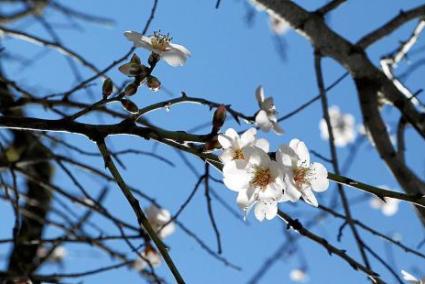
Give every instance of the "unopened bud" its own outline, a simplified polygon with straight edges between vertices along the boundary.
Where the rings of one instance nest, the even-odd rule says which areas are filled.
[[[216,110],[214,113],[213,118],[213,129],[216,131],[214,132],[218,132],[223,125],[226,119],[226,106],[224,105],[220,105]]]
[[[103,98],[105,99],[109,96],[110,96],[113,90],[113,83],[111,79],[109,78],[107,78],[103,83],[102,90],[103,94]]]
[[[133,114],[137,113],[138,112],[138,108],[136,104],[130,100],[126,99],[121,99],[121,103],[124,108],[125,109],[129,112]]]
[[[137,54],[133,54],[131,58],[130,63],[134,63],[140,65],[141,63],[141,61],[138,55]]]
[[[118,68],[119,70],[119,71],[128,76],[137,76],[141,73],[142,69],[140,64],[134,63],[127,63],[122,65]]]
[[[133,83],[131,84],[130,84],[125,88],[124,93],[126,96],[130,96],[134,95],[137,91],[138,89],[138,85],[134,83]]]
[[[159,90],[161,85],[160,81],[156,77],[152,76],[148,76],[146,79],[146,84],[150,90],[151,89],[153,91],[157,91]]]

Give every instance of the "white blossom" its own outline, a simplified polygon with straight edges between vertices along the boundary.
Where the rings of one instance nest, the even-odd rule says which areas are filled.
[[[293,271],[292,269],[289,276],[290,278],[293,282],[306,282],[308,279],[308,277],[305,271],[301,269],[293,269]]]
[[[149,246],[148,245],[141,255],[142,257],[136,260],[133,264],[133,268],[140,271],[146,268],[150,265],[154,268],[158,267],[161,263],[161,258],[159,254],[153,247]]]
[[[59,246],[55,247],[48,257],[48,261],[55,262],[62,262],[67,255],[68,254],[66,249],[62,246]],[[50,250],[50,248],[42,247],[40,247],[37,251],[37,257],[41,258],[45,258],[46,257]]]
[[[290,26],[288,22],[281,18],[273,14],[269,14],[269,22],[272,32],[278,35],[282,35],[286,33],[289,30]]]
[[[175,231],[175,224],[174,222],[170,222],[171,218],[171,214],[168,210],[159,208],[153,204],[147,209],[147,218],[153,229],[158,235],[159,238],[164,239],[170,235]]]
[[[251,128],[246,131],[240,136],[233,128],[230,128],[225,131],[225,133],[218,136],[218,140],[221,145],[223,149],[222,153],[219,157],[222,162],[226,163],[230,161],[235,161],[238,167],[242,167],[246,162],[246,158],[243,151],[246,147],[250,147],[255,146],[261,149],[267,153],[269,150],[269,144],[267,140],[263,139],[256,139],[256,132],[257,132],[255,128]]]
[[[275,217],[277,213],[277,202],[281,201],[283,197],[283,174],[281,166],[275,161],[272,161],[266,152],[259,148],[255,147],[246,147],[243,152],[247,159],[245,167],[243,168],[238,167],[236,162],[232,161],[225,163],[223,167],[224,183],[229,189],[238,192],[237,199],[238,206],[246,212],[255,205],[255,214],[258,220],[262,221],[265,218],[269,220]]]
[[[378,197],[374,196],[375,197],[372,197],[370,201],[370,205],[372,208],[381,210],[382,214],[386,216],[392,216],[396,214],[398,210],[399,206],[400,200],[392,198],[384,197],[384,200]],[[388,187],[384,186],[380,186],[380,188],[388,189]]]
[[[408,272],[404,270],[401,270],[402,275],[404,280],[405,280],[409,283],[414,284],[425,284],[425,281],[420,280],[418,279],[414,276]]]
[[[350,114],[345,114],[340,112],[340,110],[337,106],[333,106],[328,109],[330,119],[330,123],[333,131],[334,137],[334,141],[335,145],[339,147],[343,147],[355,141],[356,136],[355,121],[354,117]],[[321,133],[321,137],[325,140],[329,140],[329,135],[326,121],[323,117],[320,122],[319,126]]]
[[[141,47],[149,50],[158,55],[162,59],[170,65],[174,67],[178,66],[182,66],[191,55],[190,51],[182,45],[172,43],[170,35],[165,35],[155,32],[153,36],[145,36],[137,32],[133,31],[127,31],[123,34],[127,37],[127,39],[133,42],[135,47]]]
[[[314,195],[313,191],[320,192],[327,190],[329,183],[327,176],[327,170],[321,163],[310,163],[310,157],[309,152],[305,144],[301,141],[297,139],[292,139],[288,145],[281,145],[276,155],[276,160],[284,166],[285,172],[284,182],[285,184],[285,191],[284,198],[293,202],[297,201],[301,197],[309,204],[317,207],[318,203]]]
[[[263,87],[259,86],[256,90],[256,98],[260,109],[256,115],[255,120],[257,126],[262,130],[266,132],[273,130],[276,134],[281,135],[284,131],[279,125],[277,119],[277,114],[276,108],[273,101],[273,97],[265,98],[264,93]]]

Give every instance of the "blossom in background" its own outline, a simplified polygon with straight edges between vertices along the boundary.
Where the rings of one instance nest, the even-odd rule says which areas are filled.
[[[145,249],[141,255],[142,256],[133,263],[133,268],[139,271],[140,271],[146,268],[150,265],[154,268],[160,266],[161,262],[161,258],[159,254],[152,246],[148,245]]]
[[[264,5],[260,3],[255,0],[249,0],[250,4],[258,11],[261,12],[265,11],[268,14],[270,27],[273,33],[280,35],[284,34],[285,33],[289,30],[289,23],[283,19],[278,16],[271,10],[266,9]]]
[[[273,14],[269,14],[269,22],[272,32],[278,35],[282,35],[286,33],[289,29],[290,27],[288,22],[281,18]]]
[[[133,42],[135,47],[141,47],[147,49],[156,54],[163,60],[173,67],[182,66],[191,55],[190,51],[182,45],[172,43],[170,35],[164,35],[156,31],[153,36],[145,36],[137,32],[133,31],[127,31],[123,34],[127,37],[127,39]]]
[[[294,282],[306,282],[308,280],[308,276],[304,270],[300,269],[292,269],[289,275],[290,279]]]
[[[147,218],[153,229],[158,235],[159,238],[164,239],[170,235],[175,231],[175,224],[174,222],[170,222],[171,218],[171,215],[169,211],[165,209],[158,208],[158,207],[152,204],[147,210]]]
[[[310,157],[309,152],[305,144],[298,139],[292,139],[288,145],[281,145],[276,155],[276,160],[284,166],[285,172],[284,183],[285,181],[285,193],[284,198],[293,202],[297,201],[300,197],[309,204],[317,207],[318,203],[314,195],[313,191],[320,192],[327,190],[329,183],[327,176],[327,170],[321,163],[310,163]]]
[[[425,284],[425,281],[420,280],[418,279],[414,276],[408,272],[404,270],[401,270],[402,275],[404,280],[405,280],[409,283],[414,284]]]
[[[333,106],[328,109],[330,119],[330,123],[333,131],[334,137],[334,141],[335,145],[339,147],[343,147],[355,141],[356,136],[355,121],[354,117],[350,114],[345,114],[340,112],[340,110],[337,106]],[[326,121],[323,117],[320,122],[319,126],[321,133],[321,137],[326,140],[329,140],[329,135]]]
[[[262,86],[258,86],[256,92],[256,98],[260,109],[255,118],[256,125],[262,130],[266,132],[273,130],[276,134],[281,135],[284,131],[279,125],[277,119],[277,112],[272,97],[265,98],[264,93]]]
[[[59,263],[62,262],[67,255],[68,254],[66,249],[62,246],[58,246],[52,251],[48,257],[48,261]],[[41,258],[45,258],[50,250],[50,248],[42,247],[40,247],[37,251],[37,257]]]
[[[372,208],[381,210],[382,214],[386,216],[392,216],[396,214],[398,210],[399,206],[400,200],[392,198],[384,197],[384,201],[378,197],[374,196],[375,197],[372,197],[370,201],[370,205]],[[384,186],[380,186],[380,188],[386,189],[390,189],[388,187]]]
[[[249,153],[245,168],[238,168],[234,162],[225,163],[223,167],[224,183],[230,189],[238,192],[237,199],[237,205],[247,213],[252,206],[259,206],[256,210],[256,216],[260,221],[266,218],[270,220],[277,214],[277,204],[283,197],[283,173],[279,164],[275,161],[271,160],[267,153],[261,149],[256,147],[252,147],[245,150]],[[262,214],[263,217],[258,218]]]
[[[263,139],[256,139],[256,132],[257,132],[255,128],[251,128],[246,131],[240,136],[233,128],[230,128],[225,131],[225,133],[218,136],[218,140],[223,149],[222,153],[219,157],[222,162],[226,163],[230,161],[235,161],[237,164],[237,166],[242,166],[246,161],[246,152],[244,155],[244,150],[248,147],[257,146],[267,153],[269,150],[269,144],[267,140]]]

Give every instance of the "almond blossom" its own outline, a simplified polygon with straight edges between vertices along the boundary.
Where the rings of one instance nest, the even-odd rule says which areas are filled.
[[[284,131],[279,125],[277,119],[277,113],[276,108],[273,101],[273,97],[265,98],[264,93],[263,87],[259,86],[256,90],[256,98],[260,109],[255,117],[255,122],[258,127],[262,130],[266,132],[273,130],[276,134],[281,135]]]
[[[136,260],[133,264],[133,268],[140,271],[146,268],[150,265],[154,268],[158,267],[161,263],[161,258],[159,254],[152,246],[148,245],[142,253],[140,258]]]
[[[327,170],[321,163],[310,163],[310,157],[309,152],[305,144],[298,139],[292,139],[288,145],[281,145],[276,155],[276,160],[284,166],[285,172],[284,180],[285,186],[285,191],[284,198],[293,202],[297,201],[301,197],[309,204],[317,207],[318,203],[313,191],[320,192],[327,190],[329,183],[327,176]]]
[[[58,263],[62,262],[64,259],[68,254],[67,250],[62,246],[57,246],[50,254],[48,257],[48,261]],[[45,258],[51,249],[44,247],[40,247],[37,251],[37,257],[41,258]]]
[[[261,149],[267,153],[269,150],[269,144],[267,140],[263,139],[256,139],[256,134],[257,130],[255,128],[251,128],[246,131],[240,136],[233,128],[230,128],[225,131],[225,133],[218,136],[218,140],[222,147],[223,151],[219,158],[224,163],[231,161],[235,161],[237,164],[237,166],[242,166],[246,162],[246,158],[244,154],[244,148],[249,147],[255,146]]]
[[[238,206],[247,213],[252,206],[256,205],[255,214],[260,221],[265,218],[270,220],[277,215],[277,202],[281,201],[283,197],[283,174],[281,166],[275,161],[272,161],[266,152],[259,148],[255,147],[244,148],[244,155],[248,156],[245,168],[239,168],[235,162],[231,161],[224,164],[223,168],[224,182],[227,187],[232,190],[238,192],[237,201]]]
[[[181,66],[186,62],[187,58],[191,56],[191,52],[182,45],[171,43],[172,38],[168,35],[164,35],[159,32],[155,32],[153,36],[145,36],[140,33],[133,31],[127,31],[123,34],[127,37],[127,39],[133,42],[135,47],[141,47],[147,49],[151,51],[162,59],[170,65],[174,67]]]
[[[414,276],[408,272],[404,270],[401,270],[402,275],[404,280],[408,281],[407,282],[407,283],[416,284],[425,284],[425,281],[420,280],[418,279]]]
[[[171,218],[171,214],[168,210],[159,208],[155,205],[151,205],[147,210],[147,218],[153,229],[158,235],[159,238],[164,239],[170,235],[175,231],[175,226],[174,222],[170,222]]]
[[[354,117],[350,114],[341,113],[339,107],[333,106],[328,109],[330,119],[330,123],[333,131],[335,145],[339,147],[343,147],[351,143],[356,139],[355,121]],[[329,140],[329,135],[326,120],[322,118],[319,125],[319,128],[321,132],[321,137],[325,140]]]
[[[392,198],[384,197],[384,201],[378,197],[373,197],[370,201],[370,205],[372,208],[381,210],[382,214],[386,216],[392,216],[396,214],[399,206],[400,200]],[[384,186],[380,186],[381,188],[388,189],[388,187]]]
[[[269,22],[272,32],[278,35],[282,35],[286,33],[289,30],[290,26],[288,22],[279,17],[274,15],[275,14],[269,14]]]
[[[294,282],[301,282],[299,283],[306,282],[308,279],[308,277],[306,273],[303,269],[297,269],[299,268],[291,270],[291,271],[289,275],[290,279]]]

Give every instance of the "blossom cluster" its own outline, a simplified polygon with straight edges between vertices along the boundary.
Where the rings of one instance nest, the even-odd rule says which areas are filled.
[[[265,219],[270,220],[276,216],[278,211],[278,203],[287,201],[296,202],[301,198],[307,203],[313,206],[319,206],[313,191],[320,192],[325,191],[329,184],[326,167],[319,163],[311,163],[309,152],[305,144],[298,139],[292,139],[288,145],[281,145],[275,154],[275,159],[271,158],[269,142],[264,139],[256,139],[256,128],[250,128],[240,136],[234,129],[230,128],[223,133],[219,135],[218,140],[223,149],[219,159],[223,162],[223,181],[226,187],[233,191],[237,192],[237,204],[247,214],[252,207],[259,222]]]

